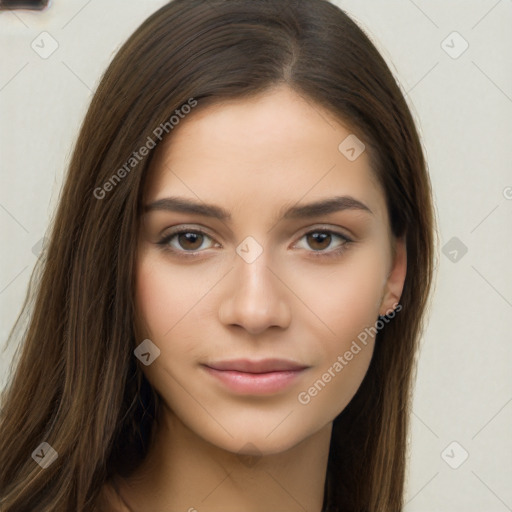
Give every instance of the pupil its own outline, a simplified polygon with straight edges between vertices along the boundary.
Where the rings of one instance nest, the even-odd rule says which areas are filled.
[[[331,235],[327,233],[317,233],[310,235],[313,238],[314,242],[312,245],[314,248],[315,243],[319,243],[319,239],[321,239],[320,244],[326,240],[330,241],[330,239]],[[325,249],[326,247],[324,243],[324,246],[320,247],[320,249]],[[329,243],[327,243],[328,247]]]
[[[201,239],[202,235],[195,233],[186,233],[179,236],[185,238],[185,248],[187,248],[186,245],[192,243],[193,247],[187,247],[191,249],[196,249],[196,248],[201,246],[202,239],[201,241]],[[198,239],[200,243],[198,245],[197,243]],[[196,242],[196,245],[194,246],[194,242]],[[180,241],[180,246],[181,244],[181,239]]]

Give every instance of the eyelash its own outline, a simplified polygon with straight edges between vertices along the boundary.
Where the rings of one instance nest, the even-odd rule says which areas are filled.
[[[194,229],[179,228],[163,237],[163,238],[156,243],[164,251],[172,253],[178,257],[187,258],[195,258],[199,256],[202,251],[189,251],[177,250],[171,247],[169,243],[173,238],[179,235],[191,233],[205,236],[211,239],[212,237],[202,230]],[[341,246],[336,249],[329,251],[307,251],[312,253],[311,257],[316,258],[333,258],[341,256],[354,241],[343,234],[327,229],[318,228],[307,232],[302,235],[299,240],[311,234],[315,234],[319,233],[333,235],[342,239],[343,243]]]

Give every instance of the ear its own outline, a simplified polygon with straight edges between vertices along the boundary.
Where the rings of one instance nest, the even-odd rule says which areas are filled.
[[[397,239],[394,239],[393,257],[391,267],[383,292],[383,294],[379,308],[379,313],[382,317],[390,313],[396,307],[400,300],[402,293],[407,271],[407,261],[406,240],[405,235]]]

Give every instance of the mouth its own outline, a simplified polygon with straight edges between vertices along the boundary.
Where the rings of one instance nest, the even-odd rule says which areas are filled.
[[[233,392],[243,394],[272,394],[282,390],[290,386],[299,379],[309,367],[292,361],[281,359],[269,359],[258,361],[245,360],[239,359],[240,360],[222,361],[202,365],[207,373]]]

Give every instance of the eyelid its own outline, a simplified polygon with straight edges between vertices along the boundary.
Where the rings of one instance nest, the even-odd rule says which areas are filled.
[[[162,237],[166,237],[170,235],[186,231],[187,232],[200,232],[206,234],[211,237],[214,237],[210,233],[209,229],[199,224],[188,224],[177,224],[173,226],[170,226],[164,230],[165,235],[161,235]]]
[[[312,232],[329,232],[351,241],[355,238],[347,228],[343,228],[339,226],[334,226],[326,224],[317,224],[304,229],[300,238]],[[344,230],[351,234],[345,234],[340,230]]]

